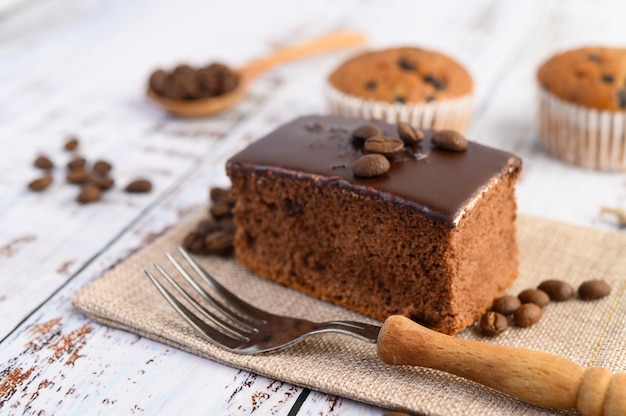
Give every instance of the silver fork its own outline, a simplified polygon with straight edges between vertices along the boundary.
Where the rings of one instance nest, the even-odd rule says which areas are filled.
[[[297,318],[276,315],[252,306],[229,291],[191,258],[182,248],[178,247],[180,255],[197,276],[192,276],[173,255],[165,253],[168,260],[193,289],[195,296],[189,293],[156,262],[153,266],[175,291],[169,290],[149,269],[144,271],[157,289],[183,319],[204,339],[231,352],[245,354],[258,354],[288,347],[311,335],[327,332],[336,332],[354,336],[367,342],[376,343],[378,356],[387,364],[422,366],[445,371],[479,383],[532,404],[545,407],[564,409],[576,408],[585,416],[626,416],[626,373],[615,373],[600,367],[586,369],[572,361],[547,353],[461,339],[430,330],[402,316],[391,316],[380,326],[350,321],[334,321],[319,323]],[[198,278],[211,288],[222,300],[211,294],[198,283]]]

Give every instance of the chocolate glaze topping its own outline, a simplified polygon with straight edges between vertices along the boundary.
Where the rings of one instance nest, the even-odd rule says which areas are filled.
[[[365,124],[374,124],[380,127],[386,136],[398,137],[397,125],[380,122],[373,122],[349,118],[321,116],[305,116],[284,125],[234,156],[227,162],[227,170],[270,171],[274,174],[335,184],[356,193],[386,199],[404,206],[410,206],[436,221],[454,227],[467,204],[486,188],[491,179],[522,168],[522,160],[512,154],[471,142],[465,152],[453,152],[434,148],[429,140],[433,132],[424,131],[425,139],[420,144],[408,147],[400,154],[391,160],[391,168],[386,174],[371,178],[358,178],[353,175],[351,164],[364,154],[351,137],[352,130]]]

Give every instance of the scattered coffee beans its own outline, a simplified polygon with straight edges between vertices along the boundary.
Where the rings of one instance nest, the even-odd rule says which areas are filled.
[[[150,192],[152,188],[152,184],[149,180],[145,179],[137,179],[132,181],[125,187],[125,191],[129,193],[145,193]]]
[[[36,158],[34,162],[34,166],[37,168],[47,170],[54,168],[54,164],[53,163],[47,156],[41,155]]]
[[[518,297],[522,304],[532,303],[540,307],[546,307],[550,302],[550,298],[547,293],[539,289],[526,289],[519,294]]]
[[[355,177],[363,177],[363,178],[379,176],[384,174],[390,170],[390,163],[388,159],[382,155],[373,153],[361,157],[352,164],[352,170]]]
[[[86,159],[82,157],[76,157],[74,158],[68,162],[67,167],[69,170],[80,169],[84,168],[86,165]]]
[[[578,295],[580,299],[585,300],[593,300],[600,299],[609,295],[611,291],[611,287],[606,281],[602,280],[591,280],[582,283],[578,289]]]
[[[486,335],[490,336],[494,336],[499,334],[503,332],[508,328],[508,324],[507,319],[504,315],[493,311],[489,311],[483,315],[480,320],[480,327],[482,332]]]
[[[164,97],[174,99],[184,99],[189,100],[219,96],[227,93],[235,89],[240,81],[239,76],[236,72],[224,65],[219,63],[214,63],[207,66],[198,68],[194,68],[188,65],[179,65],[170,73],[159,69],[153,72],[150,77],[148,83],[151,90]]]
[[[433,145],[439,148],[452,151],[461,152],[466,150],[468,145],[466,138],[458,132],[451,130],[442,130],[437,132],[432,136],[431,141]]]
[[[366,124],[359,127],[355,129],[352,133],[352,138],[358,141],[364,141],[371,137],[379,136],[383,136],[383,131],[378,127],[374,125],[370,124]]]
[[[64,145],[64,149],[67,151],[73,151],[77,149],[79,144],[78,138],[72,137],[68,139],[68,140]]]
[[[398,122],[398,134],[401,140],[407,145],[414,145],[420,142],[424,139],[424,135],[422,131],[415,129],[411,124],[403,122]]]
[[[504,295],[494,300],[491,309],[494,311],[504,315],[508,315],[514,313],[521,305],[521,301],[517,297],[510,295]]]
[[[375,136],[367,139],[364,144],[364,149],[366,153],[375,153],[380,154],[386,156],[392,156],[401,152],[404,148],[404,142],[398,138],[383,136]]]
[[[514,313],[514,321],[516,326],[523,327],[529,327],[535,324],[541,319],[542,315],[542,309],[537,305],[533,303],[525,303],[520,306]]]
[[[101,196],[101,189],[93,184],[87,184],[81,188],[81,190],[77,198],[77,201],[82,204],[92,203],[100,200]]]
[[[114,180],[111,178],[107,176],[96,175],[92,175],[90,179],[90,183],[96,186],[102,190],[103,192],[112,188],[114,184]]]
[[[550,300],[559,302],[568,300],[572,298],[575,294],[575,290],[573,286],[566,282],[559,280],[546,280],[541,283],[537,288],[548,294]]]
[[[91,177],[91,173],[87,170],[83,168],[76,168],[69,171],[66,176],[67,182],[74,184],[82,184],[87,182]]]
[[[32,181],[28,184],[28,188],[33,191],[38,192],[42,191],[48,188],[49,186],[53,181],[53,179],[51,175],[47,174],[43,176]]]
[[[183,240],[182,244],[189,252],[200,254],[207,254],[228,255],[232,253],[233,247],[233,240],[236,227],[232,217],[235,200],[230,190],[218,187],[210,189],[210,195],[211,205],[209,209],[210,218],[204,219],[198,222],[195,229],[187,234]],[[220,209],[213,209],[216,204],[221,205]],[[224,210],[227,206],[228,210]]]
[[[93,167],[93,171],[101,174],[105,174],[109,173],[112,169],[112,165],[109,162],[100,160],[94,163]]]

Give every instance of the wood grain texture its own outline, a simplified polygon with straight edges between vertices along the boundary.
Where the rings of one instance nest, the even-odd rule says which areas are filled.
[[[228,184],[223,167],[226,158],[282,123],[302,114],[325,112],[324,77],[351,52],[345,51],[292,63],[258,78],[243,102],[211,119],[183,120],[170,117],[143,97],[148,74],[156,67],[170,68],[179,63],[204,64],[218,59],[236,67],[277,49],[339,28],[364,31],[375,48],[407,44],[441,50],[456,57],[469,68],[477,83],[477,110],[468,132],[468,138],[518,153],[525,160],[525,173],[517,189],[520,212],[608,229],[615,227],[614,217],[598,215],[600,205],[626,208],[626,178],[621,174],[596,173],[565,165],[547,156],[537,146],[534,110],[534,69],[554,50],[586,43],[624,44],[623,20],[626,4],[616,1],[444,1],[333,2],[272,0],[212,3],[195,0],[84,1],[78,0],[26,2],[1,20],[0,37],[0,215],[0,414],[173,414],[288,414],[304,390],[229,368],[128,334],[91,323],[71,308],[70,300],[74,292],[195,210],[206,206],[208,187]],[[61,148],[69,134],[80,138],[79,153],[92,161],[101,158],[113,162],[116,185],[98,204],[82,206],[75,202],[77,189],[65,183],[63,167],[53,171],[54,183],[43,193],[30,193],[25,185],[39,173],[31,163],[42,152],[62,167],[71,156]],[[309,393],[297,414],[383,415],[384,410],[313,392]],[[123,184],[138,176],[148,177],[155,186],[149,195],[128,195],[121,191]]]

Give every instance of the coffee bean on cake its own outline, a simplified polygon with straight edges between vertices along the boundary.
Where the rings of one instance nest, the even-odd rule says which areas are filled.
[[[376,136],[365,139],[364,148],[365,153],[374,153],[389,157],[397,154],[401,152],[404,148],[404,142],[398,138],[391,137],[385,136]]]
[[[414,128],[411,124],[404,122],[398,122],[398,134],[400,139],[407,145],[414,145],[420,142],[424,139],[424,135],[421,131]]]
[[[580,299],[585,300],[595,300],[600,299],[607,296],[611,293],[611,287],[606,281],[602,280],[590,280],[584,282],[579,286],[578,291],[578,295]]]
[[[382,155],[373,153],[375,154],[371,154],[365,155],[356,160],[352,165],[352,170],[355,177],[364,177],[362,178],[374,177],[382,175],[389,171],[390,167],[390,163],[388,159]]]
[[[432,136],[431,140],[432,144],[438,148],[446,150],[458,152],[462,152],[466,150],[468,145],[466,138],[461,134],[455,131],[451,130],[442,130],[437,132]]]
[[[382,136],[383,132],[380,128],[374,125],[370,124],[365,124],[355,129],[352,133],[352,138],[358,141],[362,142],[366,140],[371,137],[378,136]]]
[[[575,295],[576,291],[572,285],[564,281],[552,279],[542,282],[537,288],[545,292],[546,292],[552,301],[557,301],[557,302],[569,300]]]

